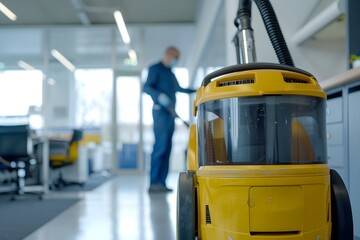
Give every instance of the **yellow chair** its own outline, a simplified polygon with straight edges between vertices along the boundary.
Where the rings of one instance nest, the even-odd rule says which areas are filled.
[[[50,164],[51,168],[56,169],[64,167],[75,163],[79,159],[78,152],[79,146],[81,141],[83,137],[83,131],[79,130],[74,130],[71,140],[50,139],[49,144],[49,156]],[[63,178],[61,171],[59,177],[55,185],[68,185],[73,183],[66,182]]]

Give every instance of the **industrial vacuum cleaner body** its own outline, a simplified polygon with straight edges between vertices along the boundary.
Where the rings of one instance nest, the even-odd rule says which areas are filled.
[[[342,199],[345,186],[337,174],[330,171],[327,162],[325,119],[326,97],[315,78],[311,74],[296,68],[275,64],[266,64],[256,63],[229,67],[214,73],[205,79],[197,94],[194,107],[197,118],[197,124],[191,126],[188,153],[188,171],[181,174],[179,179],[178,200],[178,239],[217,239],[235,240],[260,239],[331,239],[332,229],[333,211],[338,211],[331,203],[331,184],[342,189],[338,198]],[[351,210],[349,215],[340,213],[346,222],[352,225]]]
[[[251,0],[239,0],[239,9],[235,21],[238,31],[234,39],[237,52],[238,65],[223,68],[206,76],[197,92],[194,104],[194,114],[197,118],[197,123],[190,126],[189,142],[187,154],[187,171],[180,173],[178,185],[177,218],[177,240],[184,240],[298,240],[353,240],[353,222],[350,201],[345,185],[337,172],[330,169],[327,163],[326,122],[325,116],[326,106],[326,95],[313,75],[294,66],[276,17],[269,0],[254,0],[259,9],[272,44],[281,64],[267,63],[253,63],[256,59],[251,22]]]

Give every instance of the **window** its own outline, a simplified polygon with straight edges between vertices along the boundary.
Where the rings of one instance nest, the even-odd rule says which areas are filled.
[[[38,107],[42,107],[42,88],[43,90],[42,82],[43,76],[41,71],[35,70],[26,70],[28,71],[20,70],[7,70],[9,71],[0,72],[0,116],[23,116],[28,115],[29,109],[31,106]]]
[[[179,92],[177,93],[176,94],[177,101],[176,110],[177,113],[183,120],[188,121],[189,119],[189,95],[185,93],[181,93]],[[174,68],[174,70],[173,71],[178,80],[179,84],[182,88],[188,88],[189,86],[189,79],[188,70],[185,68]]]
[[[119,123],[124,124],[138,124],[140,120],[140,111],[139,109],[140,105],[139,100],[140,102],[140,82],[139,77],[135,76],[121,76],[117,78],[117,90],[118,110],[118,114],[117,118]]]
[[[112,74],[112,69],[78,69],[75,73],[77,94],[76,123],[77,126],[88,127],[98,127],[104,124],[104,123],[110,123],[111,104]]]

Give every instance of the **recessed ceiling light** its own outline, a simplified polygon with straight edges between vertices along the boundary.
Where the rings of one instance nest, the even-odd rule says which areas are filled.
[[[72,71],[72,72],[76,70],[76,67],[65,57],[58,51],[56,49],[52,49],[51,51],[51,55],[55,58],[65,67],[70,71]]]
[[[20,67],[25,70],[37,70],[36,68],[22,60],[19,60],[17,63],[19,67]]]
[[[119,30],[121,36],[123,41],[125,44],[129,44],[131,41],[129,34],[127,29],[122,15],[120,11],[115,11],[114,14],[113,14]]]
[[[17,20],[17,16],[8,8],[2,3],[0,1],[0,11],[7,17],[12,21],[16,21]]]

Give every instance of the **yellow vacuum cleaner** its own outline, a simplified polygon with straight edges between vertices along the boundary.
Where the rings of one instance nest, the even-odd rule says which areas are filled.
[[[235,22],[239,30],[235,37],[239,64],[221,69],[206,76],[197,92],[194,108],[194,114],[197,118],[197,124],[190,126],[188,153],[188,171],[180,173],[178,185],[177,220],[177,240],[254,240],[267,240],[271,239],[288,240],[303,239],[310,240],[353,240],[353,225],[351,207],[346,188],[339,174],[329,168],[327,161],[325,112],[326,106],[326,96],[313,75],[303,70],[294,67],[275,15],[268,0],[254,0],[259,8],[267,29],[270,36],[274,30],[277,36],[272,41],[281,64],[265,63],[250,63],[256,60],[250,23],[251,1],[241,0]]]

